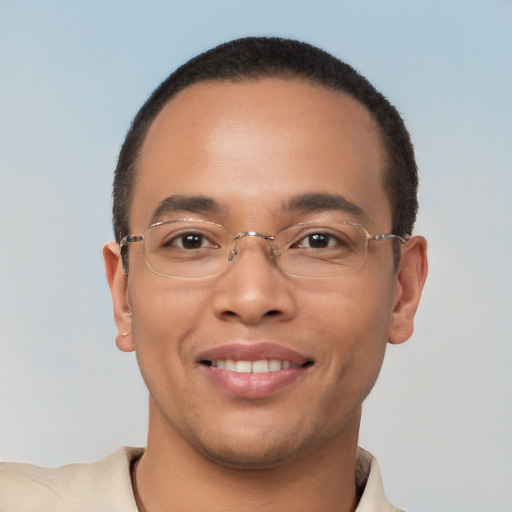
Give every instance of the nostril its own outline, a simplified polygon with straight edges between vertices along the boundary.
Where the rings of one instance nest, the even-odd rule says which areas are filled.
[[[269,311],[264,315],[269,316],[276,316],[280,314],[280,311],[278,310],[271,310]]]

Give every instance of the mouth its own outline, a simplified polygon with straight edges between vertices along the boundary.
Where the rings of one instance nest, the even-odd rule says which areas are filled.
[[[313,361],[309,360],[301,364],[295,364],[288,360],[272,359],[260,359],[255,361],[227,359],[220,359],[215,361],[203,360],[199,363],[208,367],[218,368],[237,373],[266,373],[292,369],[307,368],[313,365]]]
[[[278,392],[283,388],[296,382],[309,373],[308,369],[314,365],[313,359],[288,348],[272,343],[236,343],[214,348],[202,354],[198,361],[199,365],[203,369],[208,381],[221,390],[233,396],[249,399],[263,398]]]

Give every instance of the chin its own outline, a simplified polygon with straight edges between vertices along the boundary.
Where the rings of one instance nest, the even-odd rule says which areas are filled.
[[[315,435],[307,435],[303,432],[284,432],[285,429],[273,431],[268,428],[240,429],[219,435],[211,435],[206,439],[196,439],[192,441],[195,448],[202,456],[214,463],[229,468],[251,470],[264,470],[276,468],[301,458],[311,452],[318,443]]]
[[[215,464],[228,468],[240,470],[266,470],[279,467],[296,458],[297,452],[295,447],[283,445],[278,446],[265,443],[267,446],[260,446],[251,447],[246,445],[240,446],[231,444],[230,446],[205,446],[197,447],[203,456]]]

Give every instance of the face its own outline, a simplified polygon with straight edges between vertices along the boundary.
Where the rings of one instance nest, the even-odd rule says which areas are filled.
[[[141,243],[129,246],[130,268],[125,280],[114,250],[105,250],[118,328],[128,336],[118,336],[118,346],[124,350],[135,350],[142,374],[150,393],[150,435],[177,441],[216,462],[235,467],[267,467],[331,449],[357,436],[361,404],[377,378],[387,342],[408,337],[397,335],[402,291],[400,272],[394,273],[391,241],[370,242],[368,258],[362,271],[352,276],[320,280],[291,277],[282,272],[269,255],[266,243],[257,237],[244,239],[238,256],[219,277],[201,280],[182,280],[155,275],[145,263]],[[142,148],[130,214],[130,231],[140,235],[155,221],[190,218],[221,223],[234,232],[253,231],[270,235],[294,223],[340,219],[363,224],[370,234],[391,232],[391,207],[383,187],[384,154],[376,124],[362,106],[345,95],[297,80],[264,79],[252,82],[195,84],[181,92],[164,108],[151,127]],[[270,372],[241,373],[227,361],[263,361],[278,365]],[[320,204],[303,206],[297,199],[313,194],[328,195]],[[172,197],[181,199],[171,208],[158,208]],[[188,198],[209,197],[207,205]],[[347,201],[358,208],[346,208]]]

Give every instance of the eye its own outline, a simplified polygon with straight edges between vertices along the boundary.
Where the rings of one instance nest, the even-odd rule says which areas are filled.
[[[206,248],[219,248],[218,244],[213,243],[208,237],[201,233],[195,232],[188,232],[177,235],[170,238],[161,245],[164,247],[177,248],[191,251]]]
[[[345,245],[339,238],[329,233],[325,232],[314,232],[316,233],[311,233],[304,237],[292,246],[293,247],[305,248],[314,249],[324,249],[330,247],[338,247],[341,245]]]

